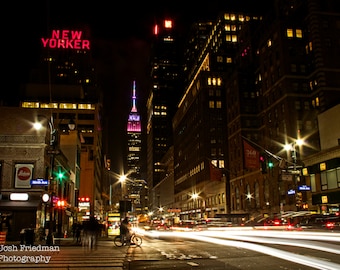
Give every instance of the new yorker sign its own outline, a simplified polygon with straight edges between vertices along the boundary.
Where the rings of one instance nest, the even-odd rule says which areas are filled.
[[[57,49],[63,49],[90,50],[90,41],[82,38],[83,33],[82,31],[68,30],[52,30],[52,36],[49,38],[41,38],[42,44],[44,48]]]

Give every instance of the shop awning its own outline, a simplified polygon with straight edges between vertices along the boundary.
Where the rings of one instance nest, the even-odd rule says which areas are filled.
[[[0,209],[9,210],[12,208],[38,208],[40,201],[39,200],[29,201],[6,201],[0,200]]]

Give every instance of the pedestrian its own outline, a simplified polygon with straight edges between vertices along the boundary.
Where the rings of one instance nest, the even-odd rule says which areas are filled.
[[[88,247],[90,249],[95,249],[97,246],[98,237],[99,233],[99,224],[97,220],[96,220],[94,216],[91,216],[89,220],[83,223],[83,245],[84,247]]]

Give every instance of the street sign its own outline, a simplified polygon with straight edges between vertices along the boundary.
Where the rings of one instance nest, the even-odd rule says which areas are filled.
[[[33,185],[39,185],[48,186],[49,182],[48,180],[40,178],[36,179],[34,179],[30,180],[30,184]]]
[[[311,190],[311,186],[303,185],[299,186],[298,185],[298,190],[301,191],[310,191]]]

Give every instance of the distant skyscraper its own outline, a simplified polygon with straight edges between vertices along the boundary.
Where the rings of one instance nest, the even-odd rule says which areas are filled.
[[[149,197],[150,201],[150,206],[154,206],[153,202],[157,200],[156,195],[152,193],[152,189],[161,181],[164,170],[164,166],[161,162],[163,157],[173,143],[172,128],[172,117],[177,109],[177,105],[182,92],[180,71],[181,67],[181,60],[179,52],[178,33],[175,29],[173,21],[168,19],[157,22],[154,27],[153,45],[152,52],[152,71],[151,69],[152,84],[147,103],[147,128],[146,132],[147,140],[147,180],[150,191]]]
[[[127,154],[127,167],[128,179],[132,181],[126,182],[127,192],[128,196],[132,203],[132,211],[135,215],[144,214],[148,212],[147,188],[146,181],[142,179],[141,172],[141,162],[142,140],[141,117],[137,110],[136,101],[137,100],[136,93],[136,82],[133,80],[132,105],[131,111],[128,118],[127,127],[127,141],[128,145]]]
[[[141,167],[140,163],[141,157],[141,142],[142,144],[141,135],[141,120],[140,115],[137,110],[136,103],[136,83],[137,82],[133,81],[132,102],[132,108],[128,118],[127,127],[127,137],[128,135],[127,141],[128,145],[127,154],[127,163],[128,171],[133,172],[130,174],[130,178],[140,179],[140,171]]]

